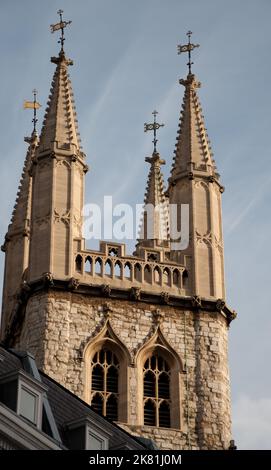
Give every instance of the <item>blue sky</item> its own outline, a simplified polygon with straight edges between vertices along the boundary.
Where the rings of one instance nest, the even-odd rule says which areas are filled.
[[[36,87],[43,107],[40,114],[40,127],[54,68],[49,59],[58,52],[57,37],[49,33],[49,25],[57,21],[56,10],[64,8],[66,19],[72,19],[65,47],[74,64],[70,71],[74,90],[83,147],[91,169],[86,178],[86,201],[100,203],[104,195],[113,194],[114,202],[140,203],[143,199],[148,165],[143,161],[152,149],[151,136],[143,133],[143,124],[150,119],[154,107],[159,111],[159,119],[167,124],[159,134],[159,151],[167,163],[164,175],[168,177],[175,141],[183,90],[178,84],[178,79],[186,75],[186,58],[176,55],[176,45],[185,41],[188,28],[194,32],[193,41],[202,45],[194,54],[194,71],[202,83],[199,94],[217,165],[226,189],[223,198],[223,210],[227,288],[227,301],[239,314],[230,329],[230,359],[233,412],[233,434],[239,448],[271,448],[271,377],[269,364],[271,355],[271,318],[269,305],[271,224],[270,220],[271,184],[270,130],[271,101],[270,82],[271,76],[270,47],[271,0],[139,0],[46,1],[14,0],[8,2],[0,1],[0,48],[1,52],[0,123],[1,127],[0,190],[1,203],[0,234],[3,240],[10,217],[26,150],[23,137],[31,132],[31,113],[22,109],[23,99],[31,99],[31,90]],[[1,255],[1,274],[4,259]]]

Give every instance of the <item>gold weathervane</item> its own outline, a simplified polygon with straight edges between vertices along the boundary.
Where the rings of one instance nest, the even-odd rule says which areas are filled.
[[[35,88],[33,91],[33,95],[34,99],[33,101],[29,101],[25,100],[23,105],[24,109],[33,109],[34,111],[34,115],[32,120],[33,124],[33,132],[36,132],[36,125],[38,120],[36,116],[36,111],[42,106],[36,99],[37,95],[37,91]]]
[[[192,44],[191,42],[191,38],[192,32],[190,31],[187,32],[188,40],[188,44],[184,45],[177,45],[178,53],[179,54],[186,52],[188,53],[188,63],[187,63],[189,70],[189,76],[191,73],[191,67],[193,64],[193,62],[191,60],[191,51],[192,51],[200,46],[199,44]]]
[[[155,109],[152,113],[154,116],[154,122],[152,123],[144,123],[144,132],[151,131],[153,131],[154,135],[153,144],[154,144],[154,148],[153,152],[154,154],[157,153],[156,146],[158,140],[156,137],[156,132],[160,127],[164,127],[164,123],[160,124],[156,122],[156,117],[158,113]]]
[[[61,36],[59,40],[58,41],[61,45],[61,51],[63,54],[64,50],[64,43],[65,39],[64,34],[64,29],[73,22],[71,21],[67,21],[63,20],[63,15],[62,17],[63,11],[63,10],[59,9],[61,10],[56,11],[60,18],[60,20],[58,23],[50,25],[51,31],[51,33],[61,30]]]

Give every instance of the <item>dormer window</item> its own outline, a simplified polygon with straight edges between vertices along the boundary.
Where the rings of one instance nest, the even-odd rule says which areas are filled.
[[[17,407],[17,413],[21,416],[29,421],[35,425],[39,427],[41,419],[41,398],[40,394],[34,392],[34,390],[27,387],[24,383],[20,381],[19,384],[18,396]]]
[[[108,438],[104,435],[88,427],[87,431],[86,446],[86,450],[107,450],[108,448]]]
[[[86,416],[78,420],[67,423],[66,427],[69,443],[69,448],[75,450],[108,450],[109,446],[109,440],[112,436],[112,432],[106,429],[102,421],[101,421],[95,417]]]
[[[42,418],[43,396],[47,389],[45,385],[23,371],[19,370],[4,375],[0,377],[1,390],[0,397],[0,401],[30,423],[40,429],[42,426]]]

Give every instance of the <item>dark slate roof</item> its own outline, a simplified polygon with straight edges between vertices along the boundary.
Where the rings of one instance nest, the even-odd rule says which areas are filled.
[[[22,370],[26,371],[40,380],[48,389],[46,394],[53,416],[63,443],[69,449],[68,429],[67,425],[74,421],[79,421],[90,417],[97,425],[108,431],[111,437],[109,439],[109,448],[119,448],[130,444],[135,449],[153,448],[153,442],[149,440],[142,440],[131,435],[116,424],[108,419],[97,414],[92,407],[75,395],[44,373],[37,370],[34,374],[29,371],[23,358],[29,356],[18,351],[8,350],[0,344],[0,365],[1,375],[11,372]]]
[[[138,445],[138,449],[147,447],[147,443],[143,443],[143,442],[122,429],[110,420],[97,414],[92,408],[92,407],[75,395],[42,372],[40,372],[42,378],[42,382],[49,388],[47,394],[55,420],[64,442],[67,443],[67,438],[65,430],[67,424],[72,421],[78,420],[87,416],[94,418],[97,423],[104,427],[109,428],[109,430],[113,431],[109,441],[109,448],[114,447],[122,443],[128,443],[132,440]]]
[[[18,370],[22,369],[22,364],[20,359],[15,355],[11,353],[0,345],[0,360],[1,374],[5,374],[9,372]]]

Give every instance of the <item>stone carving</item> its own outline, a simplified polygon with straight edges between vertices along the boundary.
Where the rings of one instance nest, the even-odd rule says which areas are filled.
[[[216,303],[216,306],[217,310],[221,312],[225,306],[225,301],[222,299],[218,299]]]
[[[42,274],[42,278],[45,286],[53,286],[54,284],[53,280],[53,276],[51,272],[46,272]]]
[[[167,292],[161,292],[161,302],[164,304],[168,305],[169,303],[169,293]]]
[[[70,170],[71,168],[71,166],[69,162],[65,159],[57,159],[56,164],[57,167],[66,166],[66,168]]]
[[[107,303],[106,302],[103,306],[103,310],[105,318],[107,319],[111,318],[113,310],[112,310],[111,306]]]
[[[110,297],[111,293],[111,287],[109,285],[105,285],[105,284],[101,286],[101,290],[102,294],[106,297]]]
[[[147,261],[153,262],[154,261],[158,262],[159,261],[158,258],[158,253],[148,253],[147,256]]]
[[[195,237],[197,244],[204,244],[208,246],[212,246],[212,235],[210,231],[205,234],[203,234],[198,231],[198,229],[196,229],[195,232]]]
[[[223,250],[223,242],[221,238],[219,240],[214,234],[213,239],[213,244],[222,254]]]
[[[159,326],[163,320],[164,316],[164,315],[161,311],[160,309],[157,309],[152,312],[154,323]]]
[[[234,310],[233,309],[230,313],[230,316],[229,323],[237,317],[237,312]]]
[[[208,186],[206,182],[199,180],[201,181],[196,181],[195,184],[195,188],[200,189],[204,189],[208,190]]]
[[[141,296],[141,289],[138,287],[132,287],[130,290],[130,296],[131,300],[139,301]]]
[[[56,209],[54,209],[54,223],[58,223],[60,222],[65,223],[68,227],[70,223],[70,211],[68,210],[65,212],[61,214],[58,213]]]
[[[30,285],[25,281],[24,280],[21,284],[21,289],[23,292],[27,292],[26,293],[30,291],[31,289]]]
[[[71,290],[76,290],[78,288],[80,283],[79,280],[73,277],[69,280],[68,288]]]
[[[192,305],[195,307],[200,308],[202,307],[201,298],[198,296],[194,296],[192,299]]]
[[[45,215],[47,216],[41,217],[36,217],[33,222],[35,223],[33,224],[40,228],[44,227],[42,226],[47,226],[50,222],[50,214]]]

